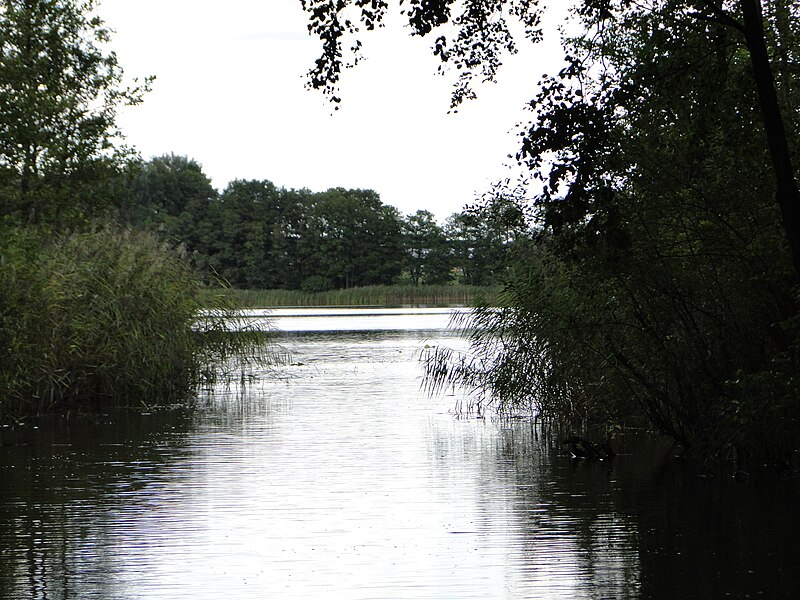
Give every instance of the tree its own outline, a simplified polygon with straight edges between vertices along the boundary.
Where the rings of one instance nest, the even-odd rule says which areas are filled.
[[[452,97],[453,106],[475,97],[473,82],[476,78],[493,82],[501,63],[503,52],[517,52],[517,46],[508,24],[508,16],[521,22],[526,39],[536,41],[541,38],[539,0],[497,0],[457,3],[453,0],[410,0],[404,13],[413,35],[426,36],[435,32],[437,36],[433,46],[433,53],[445,64],[460,72]],[[308,32],[319,37],[322,43],[322,53],[309,73],[309,86],[323,91],[335,103],[341,102],[336,93],[342,69],[357,64],[361,58],[360,27],[370,31],[380,26],[390,6],[385,0],[301,0],[302,7],[309,13]],[[452,15],[454,5],[462,9],[458,15]],[[449,23],[455,26],[447,30],[441,27]],[[345,57],[345,47],[351,53]]]
[[[798,443],[799,413],[794,348],[797,343],[791,255],[781,231],[781,213],[771,199],[774,190],[758,99],[752,84],[750,59],[731,39],[733,33],[710,22],[688,34],[673,23],[644,14],[634,27],[604,25],[608,36],[601,46],[586,38],[576,41],[573,61],[564,77],[549,80],[537,100],[541,115],[529,132],[520,157],[540,173],[545,186],[535,201],[544,225],[536,252],[513,277],[514,305],[522,308],[522,324],[549,362],[526,372],[545,375],[527,383],[548,400],[550,410],[564,414],[564,404],[586,417],[618,422],[638,416],[689,447],[711,453],[730,445],[775,457]],[[596,64],[601,57],[609,68],[595,78],[579,65]],[[505,375],[497,371],[489,376],[506,386]],[[525,351],[507,360],[506,369]]]
[[[156,157],[142,164],[134,164],[130,166],[132,180],[126,193],[120,194],[117,199],[118,218],[125,224],[153,229],[165,228],[173,229],[175,220],[195,202],[205,205],[218,194],[196,160],[173,154]]]
[[[262,287],[265,258],[265,231],[259,213],[265,192],[270,192],[260,182],[236,180],[230,183],[213,205],[211,213],[217,225],[217,240],[210,252],[210,262],[215,271],[233,287],[257,289]]]
[[[0,6],[0,171],[1,213],[32,223],[47,222],[64,225],[108,200],[101,190],[105,177],[117,167],[124,152],[113,145],[118,135],[115,122],[119,105],[139,103],[151,80],[130,88],[122,87],[122,71],[113,52],[108,54],[101,48],[110,38],[100,19],[92,15],[94,1],[58,0],[4,0]]]
[[[574,4],[582,32],[564,42],[568,65],[557,75],[543,79],[517,157],[529,169],[535,185],[527,186],[525,212],[532,222],[531,241],[516,246],[505,294],[506,308],[483,307],[473,313],[469,355],[438,349],[428,357],[431,384],[465,383],[480,392],[479,402],[496,402],[501,411],[533,410],[545,416],[601,425],[648,424],[691,448],[711,455],[725,449],[767,458],[785,457],[800,444],[800,331],[795,288],[798,276],[796,190],[790,159],[797,146],[795,118],[783,125],[779,109],[797,104],[796,31],[786,24],[786,4],[775,1],[764,16],[759,2],[585,0]],[[451,2],[412,2],[409,15],[429,24],[448,21]],[[502,22],[500,9],[514,4],[497,2],[461,4],[471,20]],[[459,33],[452,43],[474,45],[476,39]],[[769,72],[775,66],[764,57],[777,57],[778,85]],[[489,36],[481,48],[504,49]]]
[[[751,59],[754,81],[772,163],[777,203],[782,213],[782,223],[792,259],[795,279],[800,278],[800,195],[792,166],[786,130],[780,108],[768,51],[761,0],[651,0],[643,3],[630,0],[576,0],[572,6],[587,28],[595,28],[601,40],[603,31],[621,23],[634,28],[643,17],[654,18],[687,35],[706,22],[718,29],[729,28],[741,34],[740,41]],[[444,66],[452,66],[459,74],[452,96],[452,106],[475,97],[472,83],[476,78],[493,82],[504,54],[517,52],[517,47],[509,21],[516,20],[521,26],[528,41],[538,41],[542,35],[540,23],[542,9],[537,0],[497,0],[457,3],[453,0],[410,0],[404,13],[413,35],[425,36],[436,33],[433,52]],[[360,59],[361,42],[358,38],[361,28],[370,30],[380,25],[389,9],[388,2],[301,0],[302,7],[310,14],[308,29],[322,41],[322,54],[309,73],[309,87],[322,90],[337,104],[340,100],[336,92],[342,68],[356,64]],[[778,2],[783,15],[787,12],[786,7]],[[454,8],[461,9],[454,17]],[[347,46],[351,54],[344,55]]]
[[[162,237],[187,250],[196,268],[210,278],[220,277],[234,287],[254,289],[302,289],[316,291],[340,287],[392,283],[399,276],[402,264],[400,217],[394,208],[384,205],[374,191],[334,189],[320,193],[280,188],[269,181],[234,180],[218,196],[196,161],[170,155],[154,159],[138,168],[119,214],[131,216],[130,224],[159,231]]]
[[[455,265],[460,270],[463,283],[480,286],[501,284],[505,282],[512,250],[523,236],[526,226],[521,210],[515,203],[499,197],[489,197],[484,206],[475,206],[453,215],[448,219],[445,227],[446,235],[450,242]]]
[[[349,190],[335,188],[316,195],[309,211],[308,243],[305,248],[310,270],[309,277],[322,278],[333,288],[347,288],[365,285],[389,284],[394,282],[400,274],[402,265],[402,245],[399,213],[394,208],[384,205],[377,194],[370,190]]]
[[[425,210],[419,210],[415,213],[407,216],[403,222],[403,239],[405,251],[406,268],[414,285],[422,283],[431,284],[443,284],[449,282],[452,277],[452,258],[449,246],[443,230],[436,222],[433,214]]]
[[[239,286],[257,289],[298,289],[302,280],[305,267],[301,254],[308,210],[306,193],[279,188],[269,181],[237,180],[230,183],[222,195],[216,209],[221,221],[219,229],[224,233],[215,259],[229,281]]]
[[[800,194],[792,165],[784,122],[778,100],[776,88],[766,43],[761,0],[740,0],[743,17],[742,23],[737,21],[725,13],[719,15],[720,22],[730,25],[743,33],[752,64],[755,82],[761,108],[766,136],[776,182],[776,199],[781,210],[783,224],[792,254],[795,278],[800,282]]]

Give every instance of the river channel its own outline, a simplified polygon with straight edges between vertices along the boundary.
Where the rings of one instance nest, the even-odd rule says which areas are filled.
[[[196,410],[152,410],[27,423],[4,435],[0,453],[0,599],[126,599],[322,598],[326,599],[727,598],[800,598],[800,493],[797,479],[781,479],[767,469],[755,470],[748,481],[736,481],[723,470],[708,472],[675,457],[676,450],[663,441],[632,432],[615,441],[619,455],[611,462],[575,461],[559,443],[559,435],[527,419],[500,420],[453,413],[463,394],[428,396],[421,389],[420,353],[429,345],[464,345],[448,328],[449,310],[282,310],[270,315],[287,362],[201,392]]]

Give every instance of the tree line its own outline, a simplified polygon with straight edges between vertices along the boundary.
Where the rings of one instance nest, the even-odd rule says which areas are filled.
[[[373,285],[390,285],[394,283],[492,285],[501,282],[506,270],[505,256],[523,234],[524,220],[514,205],[508,205],[501,218],[485,219],[470,209],[450,216],[441,226],[430,211],[420,210],[407,216],[383,202],[373,190],[335,188],[320,192],[282,188],[266,180],[235,180],[218,193],[195,160],[172,154],[133,164],[115,191],[115,219],[127,226],[153,231],[185,250],[197,270],[208,278],[220,278],[234,287],[248,289],[283,289],[313,292]]]

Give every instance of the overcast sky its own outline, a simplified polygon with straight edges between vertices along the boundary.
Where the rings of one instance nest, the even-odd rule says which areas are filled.
[[[523,106],[535,95],[541,74],[558,69],[558,36],[550,35],[546,43],[528,48],[505,63],[498,84],[480,86],[478,100],[469,102],[455,114],[448,114],[452,77],[436,76],[437,62],[428,49],[433,40],[411,38],[399,23],[363,37],[367,60],[342,75],[342,107],[335,113],[319,92],[306,90],[304,76],[319,53],[319,42],[309,36],[299,0],[101,0],[99,14],[114,31],[112,44],[127,77],[155,75],[157,79],[142,105],[121,111],[120,124],[129,141],[145,158],[174,152],[197,160],[220,191],[233,179],[269,180],[279,186],[320,191],[331,187],[368,188],[378,192],[384,202],[407,214],[422,208],[433,211],[441,220],[463,208],[495,180],[507,176],[507,155],[516,151],[515,126],[527,118]]]

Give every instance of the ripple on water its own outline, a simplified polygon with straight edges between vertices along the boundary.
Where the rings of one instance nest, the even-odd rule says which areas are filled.
[[[241,387],[233,382],[204,398],[206,410],[183,418],[149,415],[119,431],[104,423],[53,433],[49,443],[3,449],[0,465],[0,598],[100,598],[104,599],[268,597],[287,598],[635,598],[643,594],[643,545],[662,528],[660,496],[636,496],[654,469],[621,458],[612,471],[603,464],[577,463],[558,453],[557,444],[528,423],[452,418],[453,397],[430,399],[420,392],[418,356],[423,345],[454,340],[429,331],[351,334],[288,334],[281,343],[292,352],[292,363],[279,367],[275,377]]]

